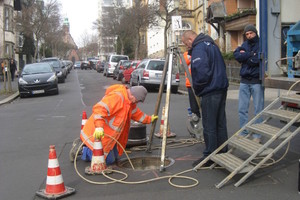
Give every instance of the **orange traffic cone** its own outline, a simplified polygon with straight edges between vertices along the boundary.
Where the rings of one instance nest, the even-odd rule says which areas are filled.
[[[93,147],[93,154],[91,162],[91,166],[86,167],[85,169],[85,173],[91,175],[98,174],[102,174],[103,171],[106,170],[105,172],[111,173],[110,169],[109,171],[106,165],[104,154],[101,140],[99,139],[95,139]]]
[[[81,130],[82,130],[87,120],[87,116],[86,111],[83,111],[82,117]]]
[[[75,189],[69,187],[65,187],[61,173],[60,166],[59,168],[59,163],[56,156],[55,146],[51,144],[50,148],[49,153],[48,167],[46,184],[46,188],[38,191],[35,193],[39,196],[48,199],[55,199],[70,195],[74,193],[75,193]]]
[[[161,122],[160,127],[160,131],[159,133],[155,133],[154,135],[159,138],[162,138],[163,137],[164,121],[165,111],[165,107],[163,107],[162,111]],[[167,130],[167,138],[171,138],[176,137],[176,134],[170,131],[170,127],[168,123]]]

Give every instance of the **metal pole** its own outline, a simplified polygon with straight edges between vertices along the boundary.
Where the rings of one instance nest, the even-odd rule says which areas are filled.
[[[180,59],[186,74],[187,74],[187,77],[191,84],[192,85],[192,79],[191,74],[186,63],[184,58],[179,49],[178,50],[177,54],[179,55]],[[193,87],[191,87],[192,90],[198,105],[200,113],[201,113],[200,97],[199,99],[199,97],[195,95],[195,91],[194,91]]]
[[[169,54],[168,70],[167,89],[166,93],[165,112],[164,121],[163,132],[162,147],[161,156],[161,160],[160,171],[162,171],[166,168],[164,166],[165,160],[165,153],[166,147],[167,133],[169,117],[169,112],[170,98],[171,88],[172,76],[173,60],[173,56],[174,48],[171,48]]]
[[[157,98],[154,114],[154,115],[158,115],[158,113],[160,106],[162,95],[163,93],[165,80],[167,72],[168,67],[167,69],[168,64],[169,54],[167,54],[167,55],[164,66],[162,77],[160,85],[159,92]],[[153,138],[153,134],[155,129],[157,120],[155,120],[152,124],[151,128],[150,133],[148,144],[146,151],[146,152],[150,153],[151,151],[151,147]]]

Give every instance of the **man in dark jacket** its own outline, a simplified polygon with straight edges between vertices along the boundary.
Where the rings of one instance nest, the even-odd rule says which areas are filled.
[[[238,108],[240,123],[240,128],[241,128],[248,123],[248,113],[251,96],[253,97],[254,111],[255,116],[264,109],[264,88],[262,85],[260,77],[259,58],[258,59],[259,43],[259,38],[257,34],[257,29],[252,25],[247,25],[244,29],[246,40],[243,44],[234,51],[234,56],[237,61],[241,63],[240,76],[241,76],[239,92],[239,104]],[[259,143],[261,135],[257,134],[252,135],[254,141]],[[244,136],[249,133],[245,130],[240,134]],[[262,122],[262,118],[260,118],[254,123],[258,123]]]
[[[202,33],[198,35],[193,31],[189,30],[184,32],[181,38],[183,43],[188,47],[191,58],[191,71],[193,87],[196,95],[202,98],[201,103],[204,139],[206,147],[203,153],[203,157],[193,163],[194,168],[202,161],[228,139],[227,133],[226,116],[225,109],[228,85],[228,81],[226,73],[226,67],[223,58],[219,49],[212,39],[212,38]],[[212,164],[211,159],[203,166],[208,166]],[[227,147],[226,146],[221,152],[227,152]]]

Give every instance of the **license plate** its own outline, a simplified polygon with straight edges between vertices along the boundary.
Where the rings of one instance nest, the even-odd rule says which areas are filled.
[[[31,94],[41,94],[45,92],[44,90],[35,90],[31,92],[33,93]]]
[[[162,74],[158,73],[157,73],[154,75],[158,78],[162,77]]]

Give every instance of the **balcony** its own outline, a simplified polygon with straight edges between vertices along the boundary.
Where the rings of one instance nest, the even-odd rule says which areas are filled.
[[[251,24],[256,24],[256,9],[254,8],[252,9],[247,9],[239,10],[239,12],[233,14],[225,17],[225,27],[226,31],[236,31],[243,30],[246,25]]]

